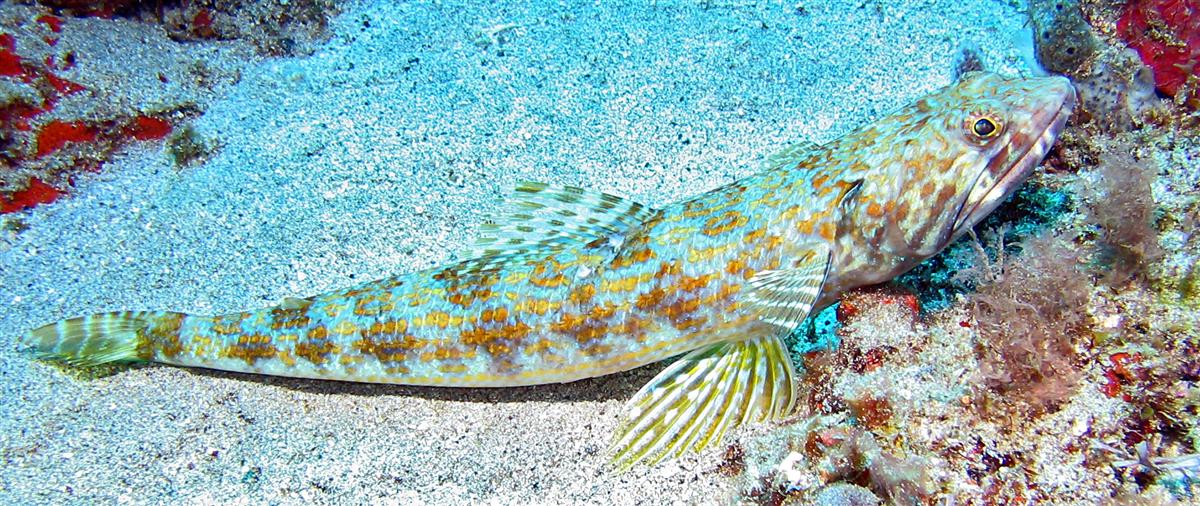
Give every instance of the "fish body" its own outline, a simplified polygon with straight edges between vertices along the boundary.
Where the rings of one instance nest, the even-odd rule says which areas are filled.
[[[1029,175],[1053,142],[1075,102],[1073,89],[1063,78],[1007,79],[979,72],[824,146],[797,145],[769,158],[763,172],[659,209],[575,187],[525,183],[515,189],[508,214],[483,226],[476,248],[465,260],[307,298],[289,298],[274,307],[211,317],[164,312],[115,312],[61,321],[29,332],[22,342],[40,356],[84,364],[136,360],[282,376],[365,382],[466,387],[505,387],[571,381],[623,371],[686,353],[632,398],[614,447],[618,466],[668,457],[718,441],[731,426],[786,416],[795,401],[794,368],[781,341],[814,310],[830,304],[849,288],[886,281],[932,256],[984,217]]]

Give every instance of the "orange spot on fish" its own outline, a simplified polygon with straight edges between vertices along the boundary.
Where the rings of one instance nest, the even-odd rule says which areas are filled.
[[[920,188],[920,196],[923,198],[927,198],[933,195],[937,187],[933,181],[928,181]]]
[[[465,357],[474,356],[474,353],[461,350],[453,347],[445,346],[438,346],[432,351],[422,353],[420,357],[421,361],[426,362],[437,360],[458,360]]]
[[[441,311],[435,311],[427,314],[424,319],[424,325],[431,326],[435,326],[443,329],[447,327],[450,321],[450,316],[448,313]]]
[[[658,270],[654,275],[654,278],[660,279],[669,275],[678,275],[681,271],[678,263],[674,261],[670,262],[662,262]]]
[[[606,303],[603,305],[598,305],[592,308],[589,313],[589,317],[595,320],[604,320],[612,317],[615,313],[617,308],[610,303]]]
[[[260,334],[239,336],[238,343],[224,348],[223,355],[230,358],[237,358],[246,361],[248,365],[253,366],[256,361],[260,359],[274,357],[278,351],[275,347],[268,344],[270,340],[269,336],[265,336]]]
[[[348,321],[342,321],[336,326],[331,330],[335,333],[342,335],[348,335],[356,333],[359,331],[359,327],[356,325]]]
[[[536,286],[544,288],[553,288],[561,286],[566,283],[567,279],[562,273],[558,273],[551,276],[545,277],[539,277],[532,275],[528,278],[530,283]]]
[[[643,248],[638,250],[631,255],[634,262],[637,263],[643,263],[649,260],[654,257],[654,251],[648,248]]]
[[[310,330],[307,334],[307,339],[322,340],[327,338],[329,334],[327,328],[323,325],[318,325]]]
[[[569,301],[576,304],[583,304],[591,300],[595,293],[595,286],[591,284],[583,284],[574,289],[569,296]]]
[[[678,285],[681,290],[686,293],[695,292],[707,287],[710,281],[714,276],[712,273],[694,277],[683,277],[679,280]]]
[[[370,327],[361,331],[360,335],[367,336],[378,337],[399,335],[405,333],[407,329],[407,321],[403,320],[389,320],[387,321],[379,321],[372,323]]]
[[[813,177],[811,182],[813,190],[819,190],[823,188],[825,184],[830,178],[828,174],[821,173]]]
[[[297,343],[294,348],[295,354],[307,360],[315,365],[322,365],[325,361],[327,356],[334,352],[336,347],[331,341],[320,341],[318,342],[311,342]]]
[[[546,339],[544,339],[526,347],[524,351],[528,355],[547,352],[553,348],[559,345],[553,341]]]
[[[498,340],[503,339],[515,342],[521,340],[530,334],[532,329],[529,325],[517,320],[514,324],[493,328],[488,328],[478,327],[462,331],[459,336],[462,343],[470,345],[486,345]]]
[[[764,228],[760,228],[747,232],[743,237],[743,243],[750,244],[756,242],[760,240],[764,237],[766,232]]]
[[[801,233],[807,235],[811,235],[813,232],[815,224],[814,220],[810,218],[803,221],[798,222],[796,225],[796,230]]]
[[[739,212],[733,210],[729,210],[717,216],[710,217],[705,223],[703,233],[709,236],[717,236],[734,229],[743,226],[748,222],[748,218]]]
[[[654,288],[648,292],[638,296],[634,306],[642,310],[648,310],[660,304],[666,293],[662,288]]]
[[[683,318],[678,321],[673,323],[673,325],[677,330],[686,331],[699,328],[708,322],[708,318],[704,316],[692,316]]]
[[[614,348],[610,345],[604,344],[592,344],[592,345],[584,347],[579,351],[586,356],[592,357],[593,356],[608,354]]]
[[[452,293],[447,297],[447,301],[453,304],[458,305],[463,307],[467,307],[471,305],[473,301],[473,297],[469,294],[457,293]]]
[[[583,325],[585,318],[581,315],[569,313],[563,313],[558,322],[551,323],[550,327],[552,331],[566,333],[573,332]]]
[[[821,224],[819,233],[821,237],[832,242],[835,238],[836,234],[836,224],[829,222],[825,222]]]

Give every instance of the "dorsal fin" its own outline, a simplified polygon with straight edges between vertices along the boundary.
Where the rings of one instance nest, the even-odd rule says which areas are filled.
[[[532,182],[522,182],[516,187],[508,200],[509,210],[497,220],[485,222],[480,226],[480,234],[466,258],[476,258],[525,252],[547,247],[562,247],[586,244],[601,238],[611,238],[617,242],[628,232],[653,216],[658,210],[610,194],[582,189],[578,187]]]
[[[782,150],[767,157],[764,161],[763,166],[764,170],[774,170],[797,164],[807,158],[812,151],[819,149],[820,146],[813,142],[803,141],[787,147]]]
[[[285,310],[306,310],[314,301],[310,298],[284,297],[278,305],[277,308]]]

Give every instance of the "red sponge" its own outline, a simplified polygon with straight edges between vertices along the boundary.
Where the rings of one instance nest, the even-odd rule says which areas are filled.
[[[27,188],[7,195],[0,195],[0,214],[5,214],[20,211],[31,208],[37,205],[52,202],[65,193],[36,178],[31,178]]]
[[[1200,60],[1200,0],[1135,0],[1128,3],[1117,24],[1118,34],[1136,50],[1141,58],[1154,72],[1156,87],[1162,93],[1174,97],[1183,89],[1189,93],[1183,100],[1194,108],[1200,104],[1200,80],[1197,76],[1197,64]]]

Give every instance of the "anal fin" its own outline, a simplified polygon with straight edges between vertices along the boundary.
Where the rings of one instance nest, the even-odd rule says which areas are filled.
[[[652,464],[667,458],[674,458],[689,450],[697,451],[719,442],[727,431],[743,424],[782,418],[790,414],[796,401],[795,370],[780,337],[773,333],[750,339],[715,343],[687,354],[665,369],[637,393],[626,405],[626,412],[614,440],[613,464],[623,472],[639,462]]]

